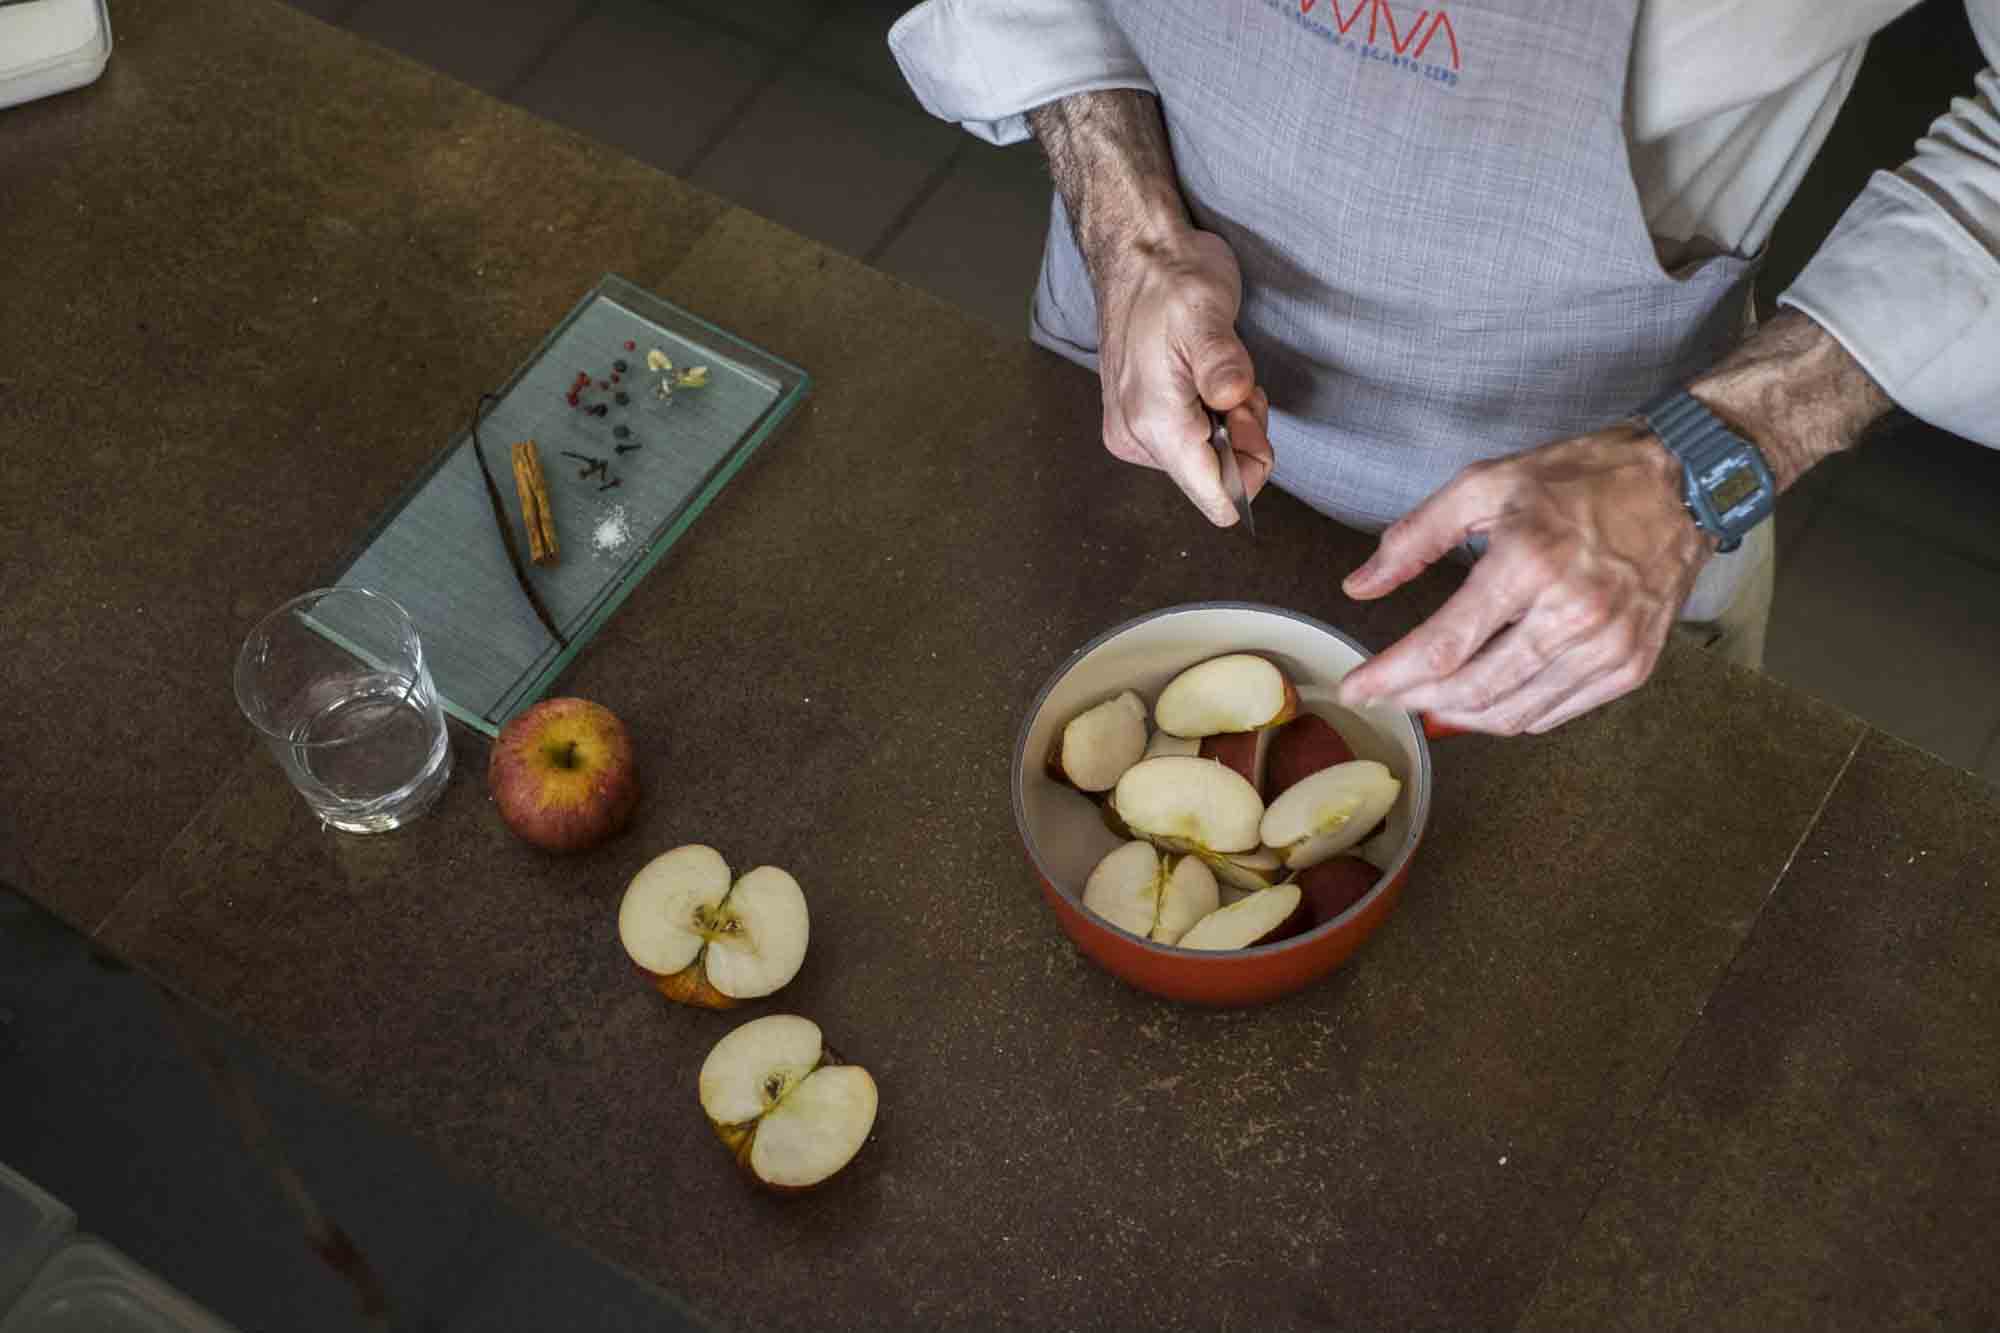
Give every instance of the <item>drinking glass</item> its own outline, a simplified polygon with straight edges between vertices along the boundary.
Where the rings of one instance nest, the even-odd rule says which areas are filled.
[[[235,665],[235,690],[239,707],[267,744],[285,774],[326,826],[357,833],[387,831],[415,819],[436,800],[451,774],[451,754],[444,716],[413,621],[401,606],[387,596],[358,587],[321,588],[293,598],[266,616],[246,638]]]

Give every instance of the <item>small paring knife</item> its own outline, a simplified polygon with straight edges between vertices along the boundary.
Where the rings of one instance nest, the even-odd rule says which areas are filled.
[[[1242,526],[1254,539],[1256,528],[1247,493],[1233,449],[1229,432],[1224,416],[1211,409],[1206,409],[1211,423],[1210,445],[1217,453],[1222,483],[1226,493],[1234,505]]]

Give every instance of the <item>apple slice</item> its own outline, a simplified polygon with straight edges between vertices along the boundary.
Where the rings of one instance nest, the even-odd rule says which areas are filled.
[[[1276,728],[1256,731],[1219,733],[1201,739],[1198,743],[1200,756],[1226,765],[1246,779],[1261,795],[1266,790],[1265,776],[1271,739],[1277,732]]]
[[[1138,762],[1120,778],[1111,801],[1117,813],[1134,834],[1171,844],[1178,850],[1248,851],[1258,846],[1258,829],[1264,806],[1254,787],[1238,774],[1222,764],[1196,757],[1164,756]]]
[[[772,1014],[743,1024],[722,1038],[707,1056],[698,1078],[699,1101],[714,1130],[742,1167],[760,1184],[782,1193],[811,1189],[839,1171],[855,1156],[873,1128],[879,1095],[872,1077],[859,1066],[843,1063],[824,1044],[821,1030],[807,1018]]]
[[[1230,906],[1220,908],[1204,917],[1182,936],[1179,942],[1181,948],[1209,951],[1235,950],[1281,939],[1298,932],[1309,924],[1301,911],[1302,892],[1296,884],[1287,883],[1260,890]]]
[[[1201,742],[1198,738],[1176,736],[1164,731],[1155,731],[1149,740],[1143,758],[1169,756],[1195,756],[1201,753]]]
[[[1226,732],[1248,732],[1283,723],[1296,714],[1299,702],[1296,690],[1280,669],[1266,659],[1250,654],[1231,654],[1205,661],[1180,673],[1162,691],[1154,714],[1158,728],[1177,736],[1199,738]]]
[[[1315,926],[1337,917],[1362,899],[1375,885],[1382,873],[1376,866],[1356,856],[1341,854],[1299,872],[1294,881],[1301,888],[1307,909]]]
[[[1220,884],[1242,892],[1253,892],[1274,884],[1281,878],[1284,869],[1281,857],[1269,848],[1260,847],[1248,852],[1226,854],[1207,852],[1198,853]]]
[[[1087,908],[1121,930],[1164,944],[1174,944],[1188,928],[1220,905],[1216,878],[1202,860],[1192,855],[1164,856],[1148,842],[1132,841],[1110,853],[1096,866],[1086,883],[1082,901]]]
[[[1384,765],[1370,760],[1357,760],[1324,769],[1298,782],[1272,802],[1259,825],[1262,842],[1280,853],[1288,869],[1305,869],[1348,849],[1367,835],[1391,808],[1402,786]]]
[[[1267,759],[1265,790],[1273,801],[1302,779],[1331,766],[1353,761],[1355,756],[1342,734],[1321,715],[1303,712],[1274,733]]]
[[[632,879],[621,902],[618,921],[619,937],[629,955],[671,1001],[718,1009],[775,992],[795,976],[803,962],[809,937],[809,914],[802,890],[791,874],[770,865],[754,869],[732,884],[727,864],[714,848],[696,844],[676,848],[654,859]]]
[[[1046,767],[1049,776],[1087,793],[1112,790],[1120,776],[1143,756],[1147,741],[1146,707],[1139,695],[1129,690],[1078,715],[1067,724],[1048,756]]]

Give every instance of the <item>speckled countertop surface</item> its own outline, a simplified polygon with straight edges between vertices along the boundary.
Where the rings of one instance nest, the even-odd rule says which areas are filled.
[[[165,0],[113,7],[120,47],[101,85],[0,115],[0,595],[8,609],[0,875],[557,1228],[682,1295],[720,1326],[1479,1327],[1965,1326],[2000,1313],[1985,1246],[2000,1221],[2000,1063],[1989,1002],[2000,976],[1995,793],[1829,708],[1676,647],[1647,691],[1549,739],[1442,743],[1432,829],[1403,905],[1355,960],[1307,994],[1254,1011],[1212,1014],[1149,1000],[1083,962],[1053,925],[1013,837],[1007,755],[1022,709],[1075,644],[1140,610],[1215,596],[1268,602],[1327,617],[1379,647],[1443,598],[1446,574],[1383,606],[1348,605],[1335,586],[1368,545],[1275,493],[1260,503],[1258,543],[1204,529],[1161,479],[1114,464],[1095,443],[1095,383],[863,266],[266,0]],[[235,643],[259,612],[316,581],[466,414],[604,271],[617,271],[812,370],[819,388],[609,624],[561,687],[613,706],[640,739],[650,791],[630,834],[562,862],[528,852],[501,828],[483,793],[484,741],[457,729],[458,772],[437,811],[403,833],[364,840],[322,834],[236,719],[226,683]],[[775,1008],[807,1013],[883,1086],[878,1134],[834,1188],[782,1203],[746,1191],[693,1104],[694,1071],[732,1019],[669,1008],[634,977],[615,940],[614,909],[627,876],[659,849],[694,839],[796,872],[815,906],[813,952]]]

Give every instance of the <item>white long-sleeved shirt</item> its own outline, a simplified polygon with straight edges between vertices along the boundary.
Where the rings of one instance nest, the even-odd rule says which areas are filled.
[[[1831,128],[1872,36],[1915,0],[1641,0],[1627,96],[1626,131],[1636,188],[1665,263],[1700,252],[1752,253],[1763,245]],[[1899,170],[1877,172],[1805,269],[1778,299],[1824,325],[1900,406],[1931,424],[2000,448],[2000,73],[2000,0],[1965,0],[1987,63],[1969,97],[1956,98]],[[1093,0],[930,0],[904,16],[890,33],[891,46],[914,91],[929,111],[995,143],[1027,138],[1026,111],[1080,92],[1154,88],[1117,26]]]

